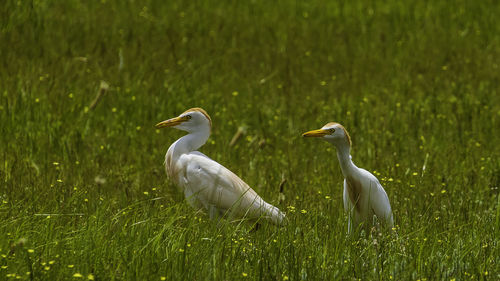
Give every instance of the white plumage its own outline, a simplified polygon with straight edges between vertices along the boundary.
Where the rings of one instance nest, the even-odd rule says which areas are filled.
[[[265,202],[258,194],[236,175],[225,167],[196,150],[206,142],[210,134],[211,120],[208,114],[202,108],[194,108],[188,110],[177,117],[158,123],[156,128],[172,127],[189,132],[188,134],[180,138],[169,147],[165,157],[165,165],[168,176],[185,195],[188,202],[193,208],[207,210],[211,218],[226,216],[233,218],[266,219],[275,224],[282,224],[285,216],[279,209]]]
[[[327,124],[320,129],[307,132],[302,135],[305,137],[321,137],[335,146],[337,150],[337,155],[344,178],[343,202],[345,211],[349,214],[349,232],[356,228],[362,223],[365,228],[372,224],[374,214],[385,226],[393,227],[393,217],[391,208],[388,197],[384,189],[376,177],[365,169],[359,168],[353,163],[350,155],[351,141],[348,133],[343,126],[334,122]]]

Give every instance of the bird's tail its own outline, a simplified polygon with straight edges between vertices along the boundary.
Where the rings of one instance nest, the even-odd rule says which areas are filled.
[[[265,217],[273,223],[273,224],[278,225],[285,225],[286,223],[286,217],[284,213],[282,212],[276,207],[270,204],[266,203],[263,207],[265,211]]]

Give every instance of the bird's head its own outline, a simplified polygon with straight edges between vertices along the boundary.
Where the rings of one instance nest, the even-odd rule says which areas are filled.
[[[212,123],[211,119],[207,112],[201,108],[192,108],[187,110],[181,114],[177,117],[166,120],[158,123],[155,127],[160,128],[172,127],[178,129],[191,133],[203,130],[207,130],[210,131]]]
[[[345,128],[341,124],[334,122],[330,122],[325,125],[320,129],[309,131],[302,134],[303,137],[319,137],[335,145],[340,144],[346,144],[351,145],[351,140],[349,135]]]

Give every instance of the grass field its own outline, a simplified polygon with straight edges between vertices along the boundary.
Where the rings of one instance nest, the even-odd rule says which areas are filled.
[[[0,7],[0,280],[459,280],[500,280],[500,130],[500,4],[496,1],[169,1],[5,1]],[[189,207],[181,194],[165,175],[163,161],[167,147],[184,133],[176,130],[156,130],[153,125],[195,106],[205,108],[213,119],[212,137],[200,150],[238,174],[266,200],[286,212],[290,224],[282,228],[266,225],[254,232],[250,223],[216,222]],[[329,121],[342,122],[353,138],[352,158],[357,165],[373,172],[385,187],[394,211],[396,234],[373,232],[361,237],[349,237],[342,199],[342,176],[333,145],[301,137],[302,132],[319,128]],[[232,146],[228,145],[240,126],[246,133]],[[284,199],[280,202],[279,185],[285,178]],[[98,91],[105,94],[94,104]],[[110,86],[102,90],[101,80]]]

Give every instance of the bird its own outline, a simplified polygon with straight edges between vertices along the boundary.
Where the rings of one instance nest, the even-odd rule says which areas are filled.
[[[177,117],[157,123],[155,128],[166,128],[170,127],[188,132],[170,146],[166,154],[164,163],[167,175],[184,194],[189,205],[195,209],[203,209],[207,211],[210,219],[225,217],[239,219],[243,218],[257,220],[262,218],[276,225],[282,225],[285,221],[285,214],[276,207],[266,202],[246,183],[242,179],[225,167],[197,150],[206,143],[210,135],[212,124],[212,120],[206,111],[201,108],[190,108]]]
[[[384,226],[392,228],[394,224],[392,211],[388,196],[383,187],[375,176],[367,170],[357,167],[353,162],[350,153],[352,143],[348,132],[341,124],[334,122],[329,122],[320,129],[309,131],[302,134],[303,137],[316,137],[321,138],[335,146],[342,173],[344,177],[343,201],[345,210],[348,214],[348,232],[351,233],[354,229],[367,228],[372,225],[374,214]]]

